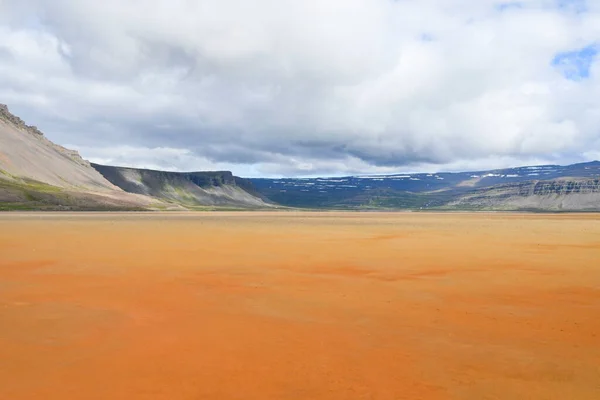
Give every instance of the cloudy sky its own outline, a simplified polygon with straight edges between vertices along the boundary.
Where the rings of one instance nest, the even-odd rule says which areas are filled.
[[[174,170],[230,169],[241,176],[302,176],[489,168],[550,162],[563,163],[600,159],[600,0],[528,0],[509,2],[485,0],[49,0],[0,0],[0,101],[31,124],[39,126],[51,140],[79,150],[85,158],[102,163]]]

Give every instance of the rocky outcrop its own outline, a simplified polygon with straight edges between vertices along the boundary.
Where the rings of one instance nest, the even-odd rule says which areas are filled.
[[[9,111],[8,106],[4,104],[0,104],[0,119],[12,125],[17,128],[32,134],[43,136],[43,134],[37,127],[28,125],[20,118],[14,115]]]
[[[121,167],[117,167],[92,164],[93,167],[112,183],[127,192],[146,195],[171,203],[179,204],[186,207],[207,206],[252,208],[261,208],[272,207],[272,204],[266,201],[255,192],[251,182],[235,176],[229,171],[201,172],[195,172],[183,173]]]
[[[523,195],[554,195],[585,194],[600,193],[600,179],[571,179],[566,178],[552,181],[538,181],[527,184],[520,185],[521,193]]]
[[[502,210],[536,210],[559,211],[600,211],[600,179],[562,178],[561,179],[542,181],[532,181],[492,186],[487,188],[482,188],[461,196],[457,199],[450,202],[448,206],[456,208]]]

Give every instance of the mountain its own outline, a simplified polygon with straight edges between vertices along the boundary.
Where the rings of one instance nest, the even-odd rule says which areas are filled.
[[[27,125],[19,118],[11,114],[6,105],[0,105],[0,167],[5,179],[18,178],[24,180],[38,181],[57,187],[74,189],[83,187],[100,191],[113,191],[117,189],[106,180],[84,160],[76,152],[55,144],[48,140],[36,127]]]
[[[551,165],[532,166],[492,170],[454,173],[426,173],[338,177],[326,178],[251,179],[252,183],[261,194],[279,204],[296,207],[358,209],[461,209],[494,210],[600,210],[600,189],[596,183],[600,176],[600,161],[565,166]]]
[[[234,176],[228,171],[204,172],[194,172],[184,173],[99,165],[91,164],[105,179],[127,192],[150,196],[168,203],[178,204],[190,209],[201,208],[208,206],[243,208],[268,208],[274,205],[266,201],[255,191],[250,181]]]
[[[38,128],[30,126],[9,111],[8,106],[0,105],[0,210],[169,210],[197,209],[202,207],[253,208],[272,207],[253,188],[251,182],[235,177],[229,172],[209,172],[177,173],[92,165],[76,152],[55,144],[46,138]]]
[[[127,193],[110,183],[76,152],[55,144],[46,138],[38,128],[26,124],[18,117],[10,113],[7,106],[0,104],[0,209],[141,209],[153,206],[153,199]]]

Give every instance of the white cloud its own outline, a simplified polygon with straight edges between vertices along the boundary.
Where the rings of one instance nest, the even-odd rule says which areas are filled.
[[[416,168],[497,167],[534,161],[567,162],[586,159],[600,143],[600,61],[591,59],[588,78],[569,81],[552,62],[557,54],[581,49],[600,41],[600,1],[524,0],[505,8],[499,0],[313,0],[199,1],[169,0],[106,1],[78,0],[0,0],[0,100],[43,130],[56,142],[78,146],[86,157],[133,165],[177,169],[216,169],[227,165],[239,174],[312,174],[390,172]],[[157,156],[157,149],[176,149],[178,157]],[[121,145],[130,150],[118,154]]]
[[[163,147],[151,148],[120,145],[99,148],[91,147],[85,147],[67,144],[67,147],[89,155],[88,160],[93,163],[118,166],[131,166],[139,168],[156,169],[171,171],[187,170],[188,171],[197,171],[211,169],[226,170],[230,170],[236,165],[225,163],[215,163],[203,157],[199,157],[195,155],[190,151],[186,149]]]

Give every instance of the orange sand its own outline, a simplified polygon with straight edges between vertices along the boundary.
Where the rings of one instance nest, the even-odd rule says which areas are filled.
[[[142,214],[0,214],[0,400],[41,399],[447,399],[600,399],[600,215],[401,214],[359,213],[237,213]]]

